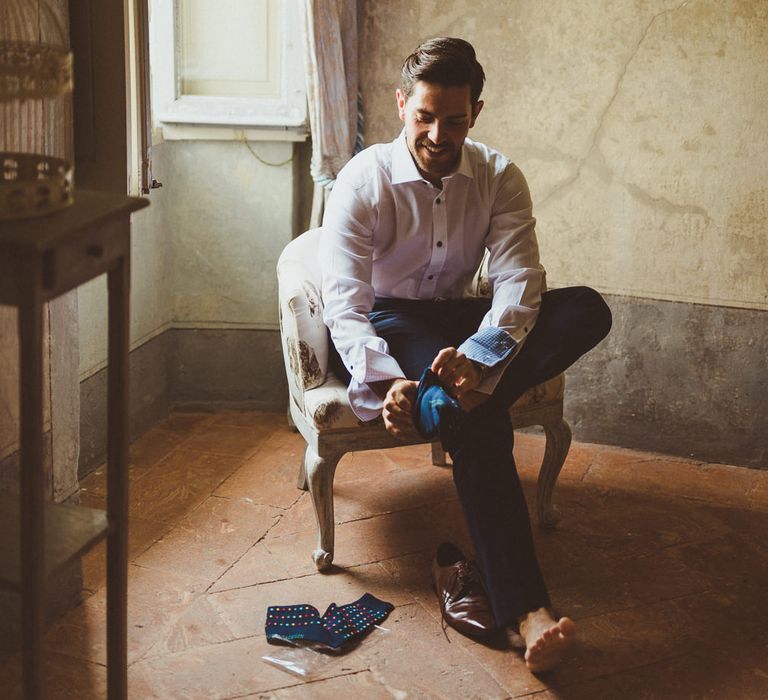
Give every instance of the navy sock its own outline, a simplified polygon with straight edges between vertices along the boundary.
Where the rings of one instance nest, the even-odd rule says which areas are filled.
[[[332,603],[321,618],[316,607],[306,604],[268,607],[265,628],[266,637],[269,642],[288,641],[308,641],[336,650],[347,644],[360,638],[389,614],[395,608],[392,604],[378,599],[367,592],[355,602],[341,606]]]
[[[334,602],[328,608],[322,618],[322,623],[330,636],[330,647],[337,648],[360,637],[385,618],[394,607],[391,603],[379,600],[367,592],[358,601],[338,607]]]
[[[268,606],[265,632],[268,640],[303,640],[316,642],[322,644],[327,644],[327,633],[322,624],[319,612],[315,607],[307,604],[298,604],[285,606]]]

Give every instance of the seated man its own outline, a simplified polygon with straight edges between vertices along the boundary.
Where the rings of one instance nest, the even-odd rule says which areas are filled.
[[[534,673],[552,668],[575,635],[575,624],[568,617],[554,618],[533,545],[529,516],[512,455],[513,435],[507,410],[526,390],[562,372],[609,333],[610,311],[598,293],[586,287],[559,289],[542,293],[544,274],[539,258],[530,193],[521,171],[501,154],[466,137],[484,106],[479,99],[485,78],[472,46],[459,38],[435,38],[424,43],[405,61],[396,100],[404,130],[392,143],[375,145],[356,155],[340,173],[326,208],[321,246],[325,316],[337,352],[331,357],[331,368],[349,383],[348,394],[355,414],[365,422],[382,416],[387,430],[396,437],[418,428],[423,436],[438,434],[452,456],[454,482],[477,557],[480,577],[455,546],[441,544],[434,567],[436,589],[446,621],[465,632],[483,634],[500,625],[518,628],[526,644],[525,661]],[[492,300],[462,297],[488,249]]]

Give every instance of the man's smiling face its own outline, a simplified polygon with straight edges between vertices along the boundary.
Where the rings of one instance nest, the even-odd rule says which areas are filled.
[[[453,172],[458,165],[462,146],[469,130],[474,124],[483,104],[480,100],[473,106],[471,102],[469,85],[448,86],[418,81],[414,84],[412,94],[407,98],[399,88],[396,93],[399,115],[404,124],[408,148],[421,174],[436,186],[441,186],[440,179]]]

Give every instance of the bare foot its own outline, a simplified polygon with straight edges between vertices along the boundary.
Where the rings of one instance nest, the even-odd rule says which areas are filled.
[[[563,617],[556,621],[545,607],[527,614],[520,622],[520,634],[524,638],[526,646],[525,658],[526,664],[530,671],[534,673],[539,673],[551,670],[560,662],[563,651],[569,647],[575,639],[576,625],[570,618]]]

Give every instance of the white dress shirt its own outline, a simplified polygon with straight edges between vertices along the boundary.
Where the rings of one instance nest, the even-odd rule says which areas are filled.
[[[493,295],[491,308],[479,328],[498,328],[518,349],[536,321],[540,303],[544,272],[540,264],[530,194],[522,172],[500,153],[466,138],[456,172],[442,178],[442,190],[422,178],[409,152],[403,131],[392,143],[374,145],[357,154],[339,174],[326,207],[320,250],[323,284],[324,319],[334,343],[352,378],[347,392],[355,414],[365,422],[381,415],[382,403],[367,383],[405,376],[368,319],[375,297],[410,299],[446,299],[463,297],[487,249],[489,253],[488,273]],[[511,356],[488,372],[478,390],[491,394]]]

